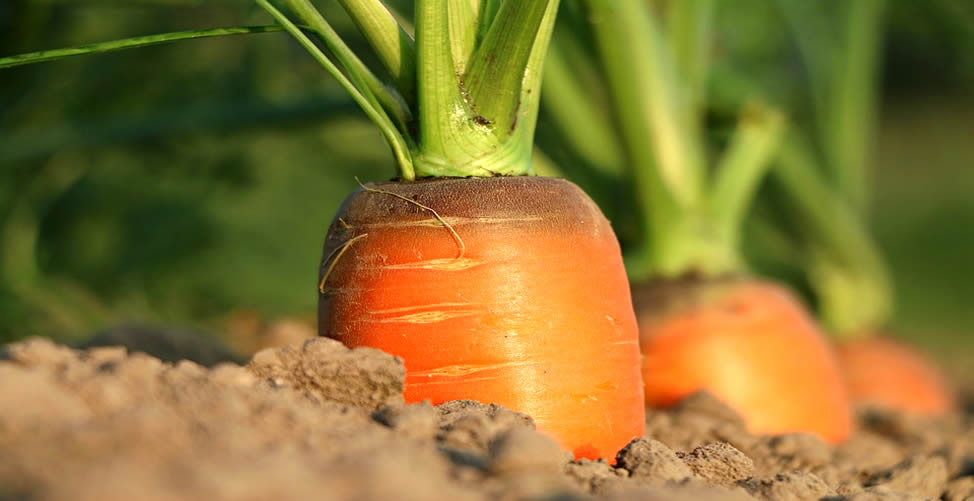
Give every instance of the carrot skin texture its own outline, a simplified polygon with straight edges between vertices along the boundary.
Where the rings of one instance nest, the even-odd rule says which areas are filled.
[[[640,329],[646,404],[652,407],[667,407],[698,391],[706,390],[736,410],[753,433],[778,434],[794,432],[814,433],[829,443],[838,443],[848,437],[852,428],[851,409],[834,353],[820,330],[798,301],[785,289],[769,282],[730,279],[713,281],[689,281],[668,291],[637,292],[637,307]]]
[[[886,336],[878,335],[844,341],[838,344],[837,352],[842,366],[850,396],[855,404],[881,407],[925,416],[942,416],[952,411],[957,407],[953,390],[948,383],[947,379],[933,362],[905,343]]]
[[[368,188],[393,192],[435,210],[456,232],[463,244],[429,211],[390,194],[360,189],[346,200],[330,230],[323,253],[322,274],[331,264],[327,259],[352,238],[366,234],[348,247],[329,275],[319,302],[319,333],[339,340],[349,346],[373,346],[403,358],[407,370],[405,393],[406,402],[432,401],[433,405],[460,398],[495,403],[533,416],[538,426],[579,457],[614,459],[616,452],[644,431],[645,421],[636,324],[618,243],[607,220],[587,195],[569,181],[535,177],[498,177],[377,184]]]

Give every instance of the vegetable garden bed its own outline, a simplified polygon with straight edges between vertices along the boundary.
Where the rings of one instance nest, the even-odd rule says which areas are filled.
[[[633,440],[618,456],[615,468],[603,461],[577,460],[536,430],[530,416],[471,401],[453,401],[434,407],[427,404],[403,405],[404,369],[400,360],[372,348],[349,349],[326,338],[258,353],[246,366],[224,364],[208,369],[187,361],[171,365],[140,353],[129,354],[122,348],[96,348],[80,351],[37,338],[6,347],[0,365],[0,437],[0,499],[150,499],[154,500],[287,499],[793,499],[970,499],[974,494],[974,417],[969,409],[940,419],[924,419],[873,410],[860,410],[854,436],[832,448],[811,435],[755,436],[745,432],[739,416],[706,394],[699,394],[666,411],[649,411],[645,437]]]

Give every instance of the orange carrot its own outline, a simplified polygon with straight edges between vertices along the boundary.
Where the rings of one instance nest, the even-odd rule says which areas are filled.
[[[585,142],[578,150],[587,156],[585,164],[600,166],[610,180],[623,174],[610,169],[612,160],[627,162],[625,184],[609,196],[630,196],[632,222],[626,245],[626,265],[633,283],[651,283],[649,291],[634,294],[642,351],[645,402],[651,406],[669,406],[699,390],[707,390],[739,412],[756,433],[809,432],[833,443],[845,439],[851,428],[850,408],[836,360],[815,323],[789,294],[774,284],[739,279],[747,270],[740,248],[743,221],[784,136],[788,122],[780,111],[761,101],[742,103],[737,124],[724,148],[711,149],[712,139],[706,132],[706,56],[709,52],[710,7],[691,2],[694,7],[656,10],[646,2],[589,0],[570,27],[575,30],[555,37],[556,62],[576,61],[591,52],[578,48],[579,40],[593,40],[605,77],[601,82],[611,105],[608,110],[595,91],[554,86],[566,98],[593,96],[591,109],[577,116],[592,117],[609,114],[615,135],[576,131],[572,136]],[[619,156],[591,154],[601,143],[618,144]],[[564,129],[575,127],[573,114],[561,114]]]
[[[944,376],[933,362],[905,343],[883,336],[870,336],[840,342],[837,350],[840,362],[845,374],[850,395],[855,403],[883,407],[922,415],[937,416],[946,414],[953,410],[956,404],[952,390]]]
[[[285,0],[290,12],[307,27],[300,28],[267,0],[256,0],[344,86],[385,136],[397,160],[400,181],[361,186],[340,208],[326,238],[319,276],[319,332],[353,347],[370,346],[402,357],[406,368],[405,398],[409,402],[469,399],[498,404],[532,415],[538,425],[579,457],[611,457],[644,429],[638,337],[619,246],[607,220],[588,196],[568,181],[532,177],[532,145],[539,104],[541,71],[559,5],[559,0],[504,1],[492,9],[472,9],[463,2],[414,1],[414,39],[381,2],[341,2],[371,44],[394,82],[384,83],[354,55],[309,0]],[[335,57],[333,62],[306,33],[310,29]]]
[[[699,390],[706,390],[741,414],[750,430],[755,433],[777,434],[792,432],[812,432],[830,443],[836,443],[848,437],[852,426],[848,402],[834,354],[817,326],[798,301],[783,288],[768,282],[748,280],[701,281],[687,280],[660,287],[646,287],[634,292],[640,328],[646,403],[652,406],[669,406]]]
[[[569,181],[534,177],[501,177],[493,178],[453,179],[367,185],[348,198],[329,230],[321,266],[323,292],[319,305],[319,332],[351,346],[372,346],[404,358],[406,369],[406,402],[470,399],[495,403],[533,415],[540,429],[551,434],[578,457],[611,458],[633,438],[642,435],[644,424],[637,330],[618,244],[607,220],[589,197]]]

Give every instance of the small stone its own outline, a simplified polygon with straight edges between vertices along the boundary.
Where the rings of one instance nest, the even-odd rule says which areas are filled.
[[[732,485],[751,476],[754,470],[754,464],[752,460],[734,447],[725,443],[712,443],[696,448],[688,453],[677,452],[677,454],[690,468],[696,476],[721,485]]]
[[[617,454],[617,466],[630,472],[630,477],[644,482],[661,483],[668,481],[679,481],[693,476],[692,470],[675,452],[660,442],[640,437],[633,440]]]

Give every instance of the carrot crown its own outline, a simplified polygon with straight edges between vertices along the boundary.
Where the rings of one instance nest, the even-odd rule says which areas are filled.
[[[758,100],[745,105],[729,145],[715,162],[710,161],[702,129],[708,61],[709,28],[716,4],[711,0],[677,0],[665,3],[667,8],[666,24],[661,23],[649,2],[587,0],[584,11],[576,13],[573,33],[556,35],[552,58],[555,75],[567,59],[577,58],[576,39],[593,38],[595,51],[589,55],[602,65],[602,75],[594,78],[608,97],[611,122],[590,129],[618,130],[616,135],[594,134],[576,135],[579,152],[588,152],[588,163],[601,168],[608,176],[628,176],[636,209],[637,237],[625,254],[631,279],[670,278],[691,274],[709,276],[733,273],[743,266],[737,250],[741,221],[786,126],[782,114]],[[570,82],[550,82],[553,90],[550,100],[552,109],[575,108],[580,116],[598,116],[598,103],[587,97],[595,93],[570,88]],[[613,144],[621,158],[603,154],[597,142]],[[620,174],[611,164],[620,159],[628,166],[628,171]],[[571,129],[570,116],[563,116],[561,130]],[[553,112],[551,117],[558,121],[564,114]]]
[[[415,4],[415,38],[411,37],[380,0],[344,0],[340,2],[374,49],[392,82],[387,84],[379,80],[342,41],[309,0],[280,0],[291,14],[284,13],[267,0],[256,0],[266,10],[308,50],[341,83],[383,133],[395,153],[401,178],[409,181],[418,177],[517,175],[532,174],[530,160],[539,99],[541,71],[559,0],[417,0]],[[334,57],[336,64],[290,19],[296,19],[321,40]]]

